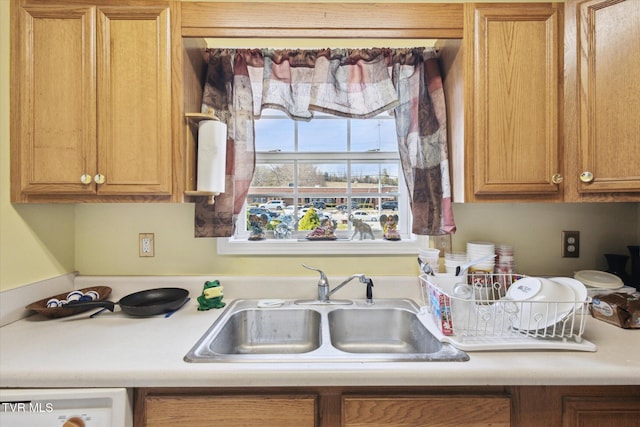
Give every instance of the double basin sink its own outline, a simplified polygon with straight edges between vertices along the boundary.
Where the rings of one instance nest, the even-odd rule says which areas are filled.
[[[347,305],[335,305],[330,303],[302,304],[292,300],[275,301],[251,300],[234,300],[183,359],[188,362],[352,362],[377,361],[383,362],[402,361],[468,361],[468,355],[448,344],[439,342],[418,319],[419,308],[413,301],[406,299],[380,299],[371,304],[356,299]]]

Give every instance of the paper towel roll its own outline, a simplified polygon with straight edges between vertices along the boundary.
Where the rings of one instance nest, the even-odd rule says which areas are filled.
[[[197,190],[218,193],[223,193],[225,189],[226,159],[227,125],[219,121],[211,120],[204,120],[199,122],[198,137],[197,185]]]

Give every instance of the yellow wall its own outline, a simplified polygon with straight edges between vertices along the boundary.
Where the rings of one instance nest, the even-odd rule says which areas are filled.
[[[40,206],[32,205],[12,206],[10,202],[9,165],[9,34],[9,0],[0,0],[0,290],[6,289],[67,273],[74,270],[74,206]]]
[[[267,275],[305,275],[300,262],[315,264],[324,268],[333,275],[346,275],[362,271],[374,275],[401,275],[417,273],[415,257],[331,256],[304,257],[300,256],[264,256],[242,257],[217,255],[215,239],[193,237],[194,207],[190,204],[173,204],[169,205],[141,204],[131,205],[83,204],[76,208],[76,268],[83,274],[160,275],[186,274],[211,275],[262,274]],[[603,252],[627,253],[626,245],[638,243],[638,205],[631,203],[608,204],[454,204],[454,210],[459,231],[453,237],[454,249],[463,250],[467,240],[486,240],[514,244],[519,270],[528,274],[570,275],[578,269],[605,268]],[[560,238],[562,230],[581,230],[581,258],[569,259],[560,257]],[[156,239],[156,256],[152,258],[138,258],[137,235],[142,232],[154,232]]]
[[[76,270],[86,275],[172,275],[176,274],[221,275],[257,274],[274,275],[308,275],[300,266],[301,262],[313,263],[326,269],[330,275],[343,275],[360,272],[376,275],[415,275],[417,271],[415,257],[357,257],[336,256],[314,257],[234,257],[217,255],[215,239],[195,239],[193,229],[194,209],[192,204],[92,204],[70,205],[10,205],[9,198],[9,1],[0,0],[0,233],[0,291]],[[640,210],[637,204],[620,204],[565,204],[455,205],[454,209],[459,230],[453,240],[455,249],[463,249],[467,240],[491,240],[515,245],[519,271],[531,274],[570,274],[579,268],[604,268],[603,252],[626,253],[626,245],[640,242]],[[560,231],[568,229],[582,231],[581,257],[577,259],[560,258]],[[156,257],[139,259],[137,237],[140,232],[153,232],[156,236]]]

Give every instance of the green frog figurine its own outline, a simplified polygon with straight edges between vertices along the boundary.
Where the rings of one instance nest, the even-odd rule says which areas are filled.
[[[213,308],[219,309],[224,307],[225,303],[222,301],[223,297],[223,288],[218,280],[212,281],[206,281],[204,285],[202,294],[196,298],[199,304],[198,311],[204,311],[209,310]]]

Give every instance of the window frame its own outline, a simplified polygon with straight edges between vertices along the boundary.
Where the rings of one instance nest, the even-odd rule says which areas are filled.
[[[218,238],[218,253],[228,255],[314,254],[379,254],[383,255],[413,253],[426,241],[411,233],[411,214],[407,190],[398,151],[351,151],[351,125],[347,124],[347,146],[345,152],[317,151],[297,151],[299,144],[298,124],[294,120],[294,151],[256,151],[256,164],[308,162],[327,163],[345,162],[349,171],[350,164],[397,162],[398,174],[398,190],[394,195],[398,202],[399,223],[404,225],[401,231],[402,241],[385,241],[381,235],[375,239],[355,240],[350,238],[351,232],[345,233],[349,239],[341,238],[335,241],[305,241],[304,236],[308,231],[294,231],[294,238],[284,240],[270,239],[255,241],[248,240],[249,233],[246,222],[246,203],[242,210],[243,214],[237,218],[236,231],[231,238]],[[266,113],[260,118],[281,120],[290,118]],[[293,194],[281,194],[274,190],[272,197],[289,197]],[[370,197],[384,197],[383,193],[375,193]],[[347,180],[349,189],[352,178],[348,175]],[[295,188],[294,197],[302,194]],[[357,197],[358,193],[350,193],[350,197]],[[331,118],[325,116],[318,118],[326,120]],[[394,120],[392,116],[384,120]],[[335,119],[345,119],[336,116]]]

